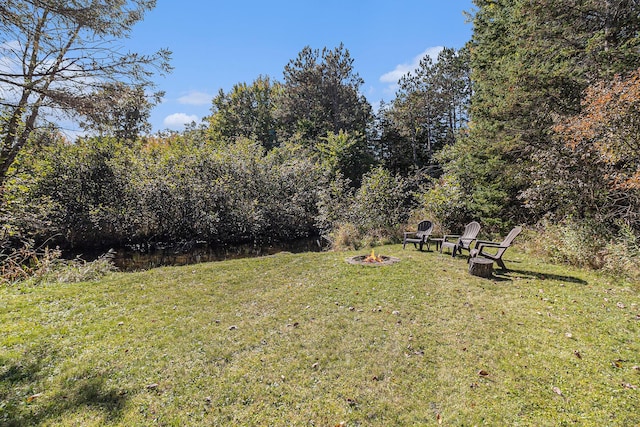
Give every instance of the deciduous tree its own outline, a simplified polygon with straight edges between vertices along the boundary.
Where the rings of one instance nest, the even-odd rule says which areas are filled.
[[[276,130],[276,123],[274,115],[276,97],[281,88],[280,83],[273,83],[269,77],[260,76],[250,85],[243,83],[236,84],[228,94],[221,90],[212,102],[212,115],[207,118],[208,124],[207,132],[214,141],[225,140],[234,140],[238,138],[248,138],[261,142],[264,147],[268,149],[277,145],[278,140]]]
[[[122,52],[118,41],[129,35],[134,24],[142,20],[145,13],[155,7],[156,0],[77,0],[72,2],[55,0],[16,0],[3,4],[0,22],[1,54],[0,87],[2,91],[0,123],[0,186],[5,181],[9,168],[34,131],[48,121],[82,117],[92,119],[101,118],[95,111],[104,107],[93,94],[132,85],[145,90],[152,86],[150,78],[154,72],[166,72],[170,70],[169,62],[170,52],[164,49],[149,55]]]

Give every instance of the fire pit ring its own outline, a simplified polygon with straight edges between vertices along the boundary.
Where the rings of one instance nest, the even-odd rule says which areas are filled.
[[[373,250],[371,255],[362,255],[350,257],[346,258],[346,262],[350,264],[356,265],[373,266],[381,266],[390,265],[396,263],[400,261],[400,259],[396,257],[381,255],[374,255]]]

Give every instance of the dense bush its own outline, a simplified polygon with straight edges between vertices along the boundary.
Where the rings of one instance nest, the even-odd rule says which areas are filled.
[[[600,269],[613,276],[640,279],[640,243],[629,226],[621,225],[618,234],[611,238],[609,226],[598,222],[568,218],[563,221],[555,224],[541,221],[536,232],[532,233],[526,244],[528,251],[554,262],[574,265],[583,268]]]
[[[87,139],[74,144],[57,143],[47,148],[49,152],[31,181],[13,189],[8,197],[15,201],[51,206],[44,215],[49,224],[47,228],[49,235],[59,235],[57,243],[80,247],[141,243],[192,241],[231,242],[286,240],[313,234],[321,169],[306,156],[285,145],[266,153],[261,145],[249,140],[242,140],[226,145],[205,144],[183,135],[174,135],[166,138],[154,138],[131,145],[108,139]],[[23,164],[37,162],[36,158],[21,159]]]
[[[463,193],[455,176],[446,174],[433,182],[432,186],[418,195],[420,219],[428,219],[434,222],[437,228],[443,232],[448,231],[456,231],[473,217],[466,207]]]
[[[413,204],[412,195],[407,190],[407,182],[399,176],[394,176],[387,170],[380,166],[363,175],[362,184],[357,190],[349,190],[348,181],[335,180],[321,198],[320,209],[320,217],[326,221],[325,229],[328,233],[328,238],[335,248],[358,248],[366,245],[386,243],[398,241],[402,230],[402,225],[407,221]]]

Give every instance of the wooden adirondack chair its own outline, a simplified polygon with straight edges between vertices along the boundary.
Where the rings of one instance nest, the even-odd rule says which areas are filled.
[[[462,249],[469,251],[471,250],[470,245],[476,239],[481,227],[478,222],[474,221],[466,225],[465,229],[462,235],[444,235],[440,249],[441,253],[444,247],[450,248],[452,252],[452,256],[455,257],[456,253],[462,253]]]
[[[501,258],[505,252],[511,245],[514,239],[519,235],[522,230],[522,227],[518,226],[512,229],[502,242],[496,242],[481,240],[477,241],[474,249],[470,251],[470,259],[474,257],[483,257],[495,261],[503,270],[507,270],[506,266]],[[494,249],[496,253],[489,252],[486,250],[490,248]]]
[[[404,249],[407,243],[413,243],[417,249],[419,245],[419,250],[422,251],[423,247],[426,242],[428,249],[429,245],[428,239],[433,230],[433,222],[426,220],[419,222],[418,227],[416,232],[404,232],[403,249]]]

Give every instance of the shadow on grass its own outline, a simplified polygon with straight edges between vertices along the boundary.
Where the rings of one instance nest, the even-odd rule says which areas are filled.
[[[100,413],[105,422],[114,422],[121,418],[128,397],[126,391],[111,389],[106,386],[107,378],[88,371],[78,375],[76,379],[68,389],[63,386],[50,393],[46,390],[42,390],[44,378],[50,375],[51,365],[51,353],[45,358],[35,358],[33,354],[25,355],[24,360],[16,362],[9,366],[2,360],[4,367],[0,372],[0,425],[8,427],[30,425],[34,426],[46,424],[51,420],[59,420],[67,413],[83,413],[88,410]]]
[[[510,269],[506,270],[498,269],[494,271],[494,280],[499,281],[512,281],[515,279],[534,279],[543,281],[548,280],[586,285],[589,283],[582,279],[570,276],[559,275],[546,273],[522,270]]]

